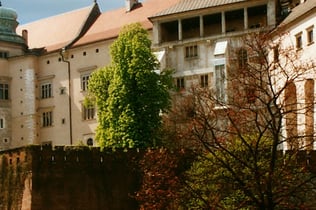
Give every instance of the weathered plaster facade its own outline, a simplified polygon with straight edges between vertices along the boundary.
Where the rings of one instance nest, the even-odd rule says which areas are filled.
[[[226,67],[230,58],[230,50],[240,45],[239,39],[248,33],[263,30],[271,30],[277,26],[287,1],[269,0],[231,0],[219,3],[221,1],[202,1],[199,5],[197,1],[163,0],[159,4],[154,0],[147,0],[142,3],[135,1],[130,1],[126,8],[101,13],[96,2],[89,7],[19,26],[16,34],[17,16],[15,12],[6,8],[0,7],[0,30],[2,21],[1,17],[9,15],[11,19],[10,37],[0,35],[0,85],[6,85],[0,94],[6,94],[5,90],[8,86],[8,97],[0,100],[0,144],[0,150],[31,144],[75,145],[80,143],[96,145],[94,135],[97,124],[95,108],[87,109],[82,106],[90,73],[101,67],[108,65],[111,61],[109,48],[123,26],[130,23],[139,22],[148,32],[153,41],[153,49],[161,63],[161,68],[169,67],[174,69],[175,84],[184,89],[188,88],[192,85],[203,85],[213,89],[220,89],[220,97],[226,100],[226,81],[221,78],[229,71]],[[297,22],[292,20],[290,34],[292,38],[301,31],[304,37],[315,23],[315,12]],[[315,50],[315,44],[306,45],[304,40],[303,57],[309,57]],[[8,29],[3,28],[3,32]]]

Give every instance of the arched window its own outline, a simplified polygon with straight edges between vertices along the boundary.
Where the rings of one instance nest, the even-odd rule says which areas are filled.
[[[289,82],[285,90],[285,109],[286,113],[285,117],[286,123],[286,131],[287,139],[288,149],[297,149],[299,145],[298,138],[297,117],[297,113],[298,109],[297,104],[297,95],[296,86],[293,82]]]
[[[307,148],[307,149],[311,150],[313,149],[314,137],[314,86],[315,88],[314,80],[312,79],[307,79],[304,86],[305,92],[305,136],[306,134],[305,140],[305,144]]]
[[[87,145],[89,146],[93,146],[93,139],[92,138],[88,138],[87,141]]]

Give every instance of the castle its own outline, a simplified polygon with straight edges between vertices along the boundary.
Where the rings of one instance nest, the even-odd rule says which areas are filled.
[[[288,36],[283,42],[294,45],[300,53],[301,59],[315,59],[314,31],[316,20],[316,2],[312,0],[234,0],[221,1],[217,0],[159,0],[149,0],[142,2],[135,0],[126,0],[126,7],[111,11],[101,12],[96,1],[88,7],[18,26],[17,13],[12,9],[0,7],[0,151],[32,144],[74,145],[80,142],[89,145],[98,145],[94,138],[97,121],[96,107],[84,107],[83,102],[87,89],[90,73],[110,63],[109,47],[117,37],[121,28],[128,23],[140,22],[149,33],[153,44],[152,48],[161,64],[161,69],[168,67],[175,70],[174,76],[175,84],[179,89],[185,89],[195,84],[216,89],[221,100],[227,99],[225,78],[229,49],[239,44],[236,38],[261,30],[287,30]],[[308,90],[297,87],[297,96],[304,95],[303,100],[314,100],[315,91],[314,80],[315,74],[306,79]],[[311,107],[312,116],[302,118],[310,128],[309,132],[314,133],[314,107]]]

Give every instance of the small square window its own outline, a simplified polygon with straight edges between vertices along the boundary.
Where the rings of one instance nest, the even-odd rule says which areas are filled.
[[[59,91],[60,89],[60,95],[64,95],[66,92],[66,88],[64,87],[60,87]]]
[[[185,58],[194,58],[198,56],[198,49],[197,45],[191,45],[193,46],[189,46],[185,47]]]

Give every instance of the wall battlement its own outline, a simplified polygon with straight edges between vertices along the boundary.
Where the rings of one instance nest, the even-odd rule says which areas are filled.
[[[81,210],[92,209],[137,209],[138,205],[131,195],[138,190],[140,181],[140,174],[136,163],[138,159],[142,157],[143,153],[136,150],[126,152],[120,151],[114,152],[102,151],[98,148],[80,147],[71,147],[63,146],[52,148],[53,147],[32,145],[25,147],[0,152],[0,209],[28,209],[37,210],[44,209],[48,210],[71,209]]]
[[[32,145],[25,147],[17,148],[0,152],[0,160],[1,158],[0,165],[3,164],[10,165],[14,167],[18,165],[24,165],[27,163],[37,163],[35,164],[43,163],[55,165],[85,165],[89,164],[90,168],[92,166],[99,167],[115,158],[125,157],[129,156],[136,157],[142,154],[144,152],[137,149],[128,151],[118,150],[115,153],[111,150],[102,150],[97,147],[75,146],[57,146],[53,147],[49,146]],[[5,161],[6,163],[2,162]]]
[[[145,158],[146,150],[133,150],[125,151],[119,150],[115,152],[103,150],[93,147],[82,147],[58,146],[53,148],[49,146],[30,145],[32,146],[23,147],[0,152],[0,209],[44,210],[64,210],[68,209],[81,210],[96,210],[100,209],[104,210],[139,209],[138,203],[133,197],[134,194],[140,187],[143,172],[139,163]],[[300,151],[297,157],[297,163],[305,165],[311,172],[316,173],[316,151]],[[159,149],[154,151],[159,154]],[[280,155],[285,154],[281,150]],[[291,151],[287,151],[288,154],[291,155]]]

